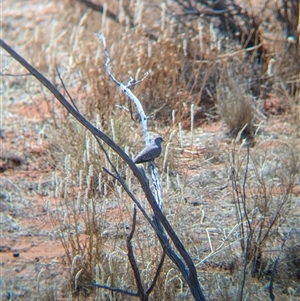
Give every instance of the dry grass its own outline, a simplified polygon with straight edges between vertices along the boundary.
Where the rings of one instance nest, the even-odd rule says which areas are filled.
[[[287,58],[287,47],[276,41],[267,54],[276,57],[274,75],[265,79],[266,65],[256,64],[256,52],[248,53],[240,49],[237,42],[228,42],[219,31],[211,29],[210,18],[190,20],[185,24],[167,19],[163,29],[160,7],[143,5],[147,18],[133,29],[116,23],[74,1],[67,1],[28,6],[24,15],[20,1],[15,8],[5,11],[3,27],[9,34],[3,34],[3,38],[56,84],[61,85],[55,69],[57,65],[67,88],[81,112],[109,135],[132,156],[143,147],[142,134],[134,109],[132,119],[130,113],[120,106],[130,109],[129,101],[108,78],[103,67],[104,54],[94,32],[103,32],[107,39],[113,74],[124,83],[132,76],[138,79],[150,70],[149,78],[133,89],[148,115],[151,132],[160,132],[168,142],[164,156],[158,160],[163,187],[165,214],[189,251],[195,263],[207,300],[236,300],[243,285],[241,279],[245,276],[244,295],[256,301],[269,298],[268,284],[278,257],[279,263],[275,276],[274,291],[278,297],[295,301],[299,296],[299,233],[297,229],[299,197],[293,194],[293,188],[299,184],[299,129],[300,125],[299,74],[290,74],[291,61],[276,58]],[[41,122],[47,126],[40,138],[48,147],[47,157],[54,171],[47,175],[47,214],[53,225],[53,234],[62,244],[65,254],[64,258],[68,272],[68,282],[63,287],[37,277],[38,289],[30,288],[36,300],[56,300],[64,296],[70,299],[125,300],[123,296],[92,287],[90,282],[97,281],[101,284],[136,291],[134,277],[126,256],[126,238],[131,228],[132,204],[119,185],[101,169],[110,166],[92,136],[57,105],[53,97],[29,76],[16,78],[4,77],[3,82],[7,100],[14,97],[38,104],[43,98],[50,110],[50,116],[44,117]],[[135,254],[145,286],[150,283],[162,252],[159,242],[150,226],[138,214],[137,229],[133,242]],[[154,300],[191,300],[191,295],[176,267],[167,259],[150,299]],[[286,118],[292,125],[292,134],[275,138],[271,130],[267,129],[268,121],[260,117],[270,114],[260,106],[270,93],[277,96],[285,108]],[[224,133],[228,131],[236,137],[242,129],[258,143],[250,151],[249,164],[245,149],[225,138]],[[204,121],[214,122],[220,117],[228,129],[210,136],[195,127]],[[29,294],[17,294],[22,284],[14,285],[14,279],[6,278],[1,282],[2,292],[10,299],[14,290],[19,301],[29,299]],[[142,193],[130,171],[125,170],[126,181],[148,211],[150,206],[143,200]],[[4,55],[3,60],[7,73],[26,73],[16,62]],[[124,168],[123,163],[113,152],[108,153],[118,169]],[[274,19],[268,35],[276,30],[278,42],[283,37]],[[139,21],[139,9],[143,7],[140,2],[129,8]],[[272,146],[266,150],[264,143],[278,138],[281,147]],[[249,248],[246,248],[249,226],[252,230]],[[109,8],[118,11],[118,6],[111,2]],[[236,171],[228,181],[228,170]],[[39,185],[35,193],[42,193]],[[202,35],[198,32],[201,21]],[[28,154],[28,160],[32,162],[32,155]],[[280,249],[286,238],[285,248]],[[246,167],[248,171],[244,180]]]
[[[255,131],[254,126],[254,112],[255,114],[253,97],[247,93],[241,83],[242,79],[238,80],[233,74],[228,74],[223,76],[221,81],[218,85],[217,89],[218,93],[218,106],[220,114],[226,125],[231,136],[235,138],[240,131],[242,131],[241,138],[252,137]]]

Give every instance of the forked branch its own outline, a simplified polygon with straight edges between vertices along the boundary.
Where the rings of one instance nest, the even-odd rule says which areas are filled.
[[[174,263],[177,266],[188,285],[195,300],[206,301],[199,283],[195,266],[190,256],[165,216],[157,205],[156,200],[143,174],[132,160],[122,149],[119,145],[118,145],[105,134],[94,126],[70,104],[60,92],[54,87],[52,83],[33,67],[0,38],[0,46],[6,50],[10,55],[22,65],[47,88],[64,107],[85,127],[95,136],[103,141],[119,155],[128,165],[139,182],[144,193],[154,213],[154,219],[150,224],[154,230],[167,254]],[[169,241],[170,238],[180,256],[174,251]],[[143,214],[149,222],[149,217],[142,211]],[[168,233],[169,239],[167,236],[164,231]]]

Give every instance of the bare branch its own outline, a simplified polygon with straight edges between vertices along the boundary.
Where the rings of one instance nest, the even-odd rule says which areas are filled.
[[[143,214],[146,219],[149,223],[154,229],[157,233],[157,230],[155,224],[154,224],[149,216],[140,203],[135,197],[129,189],[126,184],[123,180],[118,173],[115,175],[105,168],[103,166],[103,170],[113,177],[117,180],[119,181],[125,191],[128,195],[138,207]],[[104,150],[105,153],[110,163],[111,163],[106,151]]]
[[[129,88],[131,85],[130,81],[127,85],[123,84],[116,79],[113,75],[110,70],[110,57],[107,49],[106,42],[105,38],[103,34],[95,34],[100,40],[102,42],[106,58],[105,67],[107,73],[110,78],[128,97],[135,105],[140,116],[146,145],[149,145],[150,141],[148,128],[147,123],[148,118],[145,113],[141,103],[139,100],[132,92]],[[152,164],[151,173],[152,179],[155,189],[156,197],[156,201],[159,207],[162,208],[162,202],[163,204],[162,198],[161,187],[160,182],[156,168]],[[144,77],[140,80],[134,83],[136,84],[144,80],[148,76],[147,72]],[[132,112],[131,115],[132,118]]]
[[[154,221],[156,222],[149,221],[149,217],[145,215],[145,211],[142,212],[151,225],[158,236],[163,247],[166,247],[167,254],[179,269],[187,283],[195,300],[204,301],[206,300],[204,296],[198,280],[196,268],[190,256],[177,235],[171,226],[169,222],[158,206],[155,198],[143,174],[129,156],[112,140],[104,133],[95,127],[70,104],[58,90],[54,87],[52,83],[26,61],[0,38],[0,46],[6,50],[10,55],[22,65],[46,87],[74,117],[94,135],[101,139],[121,157],[128,165],[139,182],[150,205],[154,213]],[[166,230],[175,247],[182,257],[183,260],[176,254],[170,245],[168,237],[164,233],[163,228]],[[130,191],[126,190],[130,197],[134,197]]]
[[[156,271],[155,277],[154,277],[152,282],[150,286],[146,292],[147,295],[151,295],[150,294],[155,286],[155,285],[160,273],[163,266],[164,261],[166,254],[166,247],[163,247],[163,253],[160,261]]]
[[[128,87],[131,85],[127,86],[118,81],[113,75],[110,70],[110,57],[107,48],[105,39],[103,34],[96,34],[96,35],[102,43],[104,50],[106,58],[105,67],[107,73],[111,80],[127,95],[129,99],[133,101],[136,106],[136,107],[141,119],[144,137],[146,142],[146,146],[150,144],[150,139],[147,124],[147,119],[148,119],[140,102],[137,98],[131,91]]]
[[[112,292],[116,292],[121,293],[126,295],[138,297],[138,294],[133,292],[131,292],[121,289],[117,288],[113,288],[109,286],[104,285],[96,283],[94,284],[93,285],[93,286],[106,289],[112,291]]]
[[[73,100],[72,96],[71,96],[66,87],[59,71],[56,65],[56,70],[59,78],[63,87],[63,88],[67,94],[71,102],[76,110],[79,111],[74,101]]]
[[[149,72],[146,72],[144,76],[139,80],[137,80],[134,78],[130,77],[130,79],[126,86],[128,88],[132,87],[140,83],[146,79],[146,78],[149,74]]]
[[[84,4],[88,7],[103,14],[104,13],[104,9],[103,5],[94,3],[94,2],[87,0],[77,0],[80,2]],[[118,16],[112,12],[107,10],[106,13],[107,17],[116,22],[120,24]],[[132,20],[133,18],[130,16],[129,15],[128,11],[125,10],[130,19],[130,26],[133,27],[134,27],[134,24]]]
[[[143,287],[141,277],[138,266],[133,253],[133,248],[131,242],[132,239],[135,231],[136,221],[136,216],[137,210],[136,212],[136,207],[134,206],[133,220],[132,225],[132,229],[126,240],[128,253],[127,255],[133,271],[135,276],[136,283],[138,290],[138,294],[140,298],[140,300],[148,300],[148,297]]]
[[[248,172],[249,164],[249,158],[250,156],[249,147],[247,144],[247,148],[246,165],[243,179],[242,188],[242,194],[241,198],[242,200],[243,212],[240,211],[242,232],[243,230],[243,216],[245,216],[248,226],[249,230],[247,236],[246,243],[246,247],[244,255],[245,257],[244,263],[242,280],[239,293],[240,293],[240,300],[244,299],[243,298],[243,294],[246,278],[246,271],[248,263],[249,251],[251,246],[252,230],[251,223],[248,216],[246,202],[246,184]],[[239,205],[240,206],[240,199],[238,199]],[[239,206],[239,210],[242,210],[241,209]]]
[[[273,292],[274,280],[277,269],[277,266],[284,247],[287,240],[290,236],[291,233],[293,229],[290,229],[290,230],[286,235],[283,240],[280,250],[279,254],[276,259],[274,263],[274,264],[271,276],[269,287],[270,296],[270,300],[273,301],[275,300],[275,296]]]
[[[5,73],[1,72],[0,75],[1,76],[5,76],[16,77],[31,76],[33,75],[29,73],[25,74],[13,74]]]

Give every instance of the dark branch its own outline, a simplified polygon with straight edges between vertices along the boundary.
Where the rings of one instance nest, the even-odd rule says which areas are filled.
[[[56,88],[52,84],[52,83],[26,61],[0,38],[0,46],[6,50],[10,55],[22,65],[46,87],[74,117],[94,135],[101,139],[119,155],[128,165],[139,182],[152,209],[158,222],[156,223],[152,222],[147,215],[144,210],[142,212],[153,228],[158,236],[163,246],[167,246],[167,253],[171,260],[174,262],[181,272],[188,285],[195,300],[205,301],[205,299],[199,283],[195,266],[190,256],[165,216],[157,205],[156,200],[149,186],[142,173],[128,155],[112,140],[104,133],[94,126],[72,106]],[[180,255],[182,256],[183,260],[173,251],[165,234],[158,229],[157,225],[163,226],[162,230],[165,229]],[[125,184],[126,191],[132,199],[134,198],[133,194],[129,190]]]
[[[77,0],[80,2],[84,4],[88,7],[95,11],[99,12],[103,14],[104,13],[104,9],[103,5],[94,3],[94,2],[87,0]],[[107,9],[106,14],[107,17],[115,22],[120,24],[118,17],[118,16],[110,11],[108,11]],[[130,22],[130,27],[134,27],[134,24],[132,20],[133,19],[129,14],[127,10],[125,9],[126,14],[129,16]]]
[[[63,87],[69,98],[75,109],[79,112],[79,111],[74,101],[73,100],[72,96],[70,95],[65,85],[63,80],[57,67],[56,65],[56,70],[59,78]]]
[[[141,277],[138,266],[133,253],[133,248],[131,242],[132,239],[135,231],[136,223],[136,216],[137,210],[136,212],[136,207],[134,206],[133,220],[132,225],[132,229],[126,240],[128,253],[127,256],[133,270],[138,290],[138,294],[140,298],[140,300],[148,300],[148,296],[145,293],[145,291],[143,287]]]
[[[273,301],[275,300],[275,296],[273,292],[274,281],[276,272],[277,272],[277,268],[281,254],[282,254],[284,246],[292,231],[292,229],[290,229],[290,230],[286,235],[283,240],[281,247],[280,252],[277,257],[274,263],[273,269],[272,272],[269,286],[270,300]]]
[[[117,288],[113,288],[105,285],[95,283],[95,284],[92,285],[95,287],[103,288],[109,290],[113,292],[116,292],[124,294],[131,296],[139,297],[138,296],[138,294],[133,292],[131,292],[121,289]]]
[[[146,292],[147,295],[151,295],[150,294],[155,286],[156,283],[160,273],[163,266],[164,261],[166,254],[166,247],[163,248],[163,253],[161,259],[157,268],[155,276],[150,286]]]
[[[29,73],[25,74],[14,74],[4,73],[0,73],[0,76],[5,76],[16,77],[31,76],[33,75]]]

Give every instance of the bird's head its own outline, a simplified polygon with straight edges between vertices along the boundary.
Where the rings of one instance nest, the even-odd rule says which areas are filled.
[[[164,139],[160,136],[159,136],[155,138],[154,142],[159,145],[163,142],[164,142]]]

